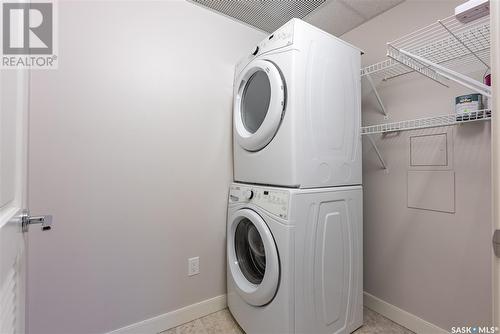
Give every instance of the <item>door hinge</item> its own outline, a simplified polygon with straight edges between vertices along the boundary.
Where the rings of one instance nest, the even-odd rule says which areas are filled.
[[[21,217],[22,229],[23,232],[28,232],[29,228],[29,226],[35,224],[39,224],[41,225],[41,229],[42,231],[46,231],[51,230],[52,226],[52,215],[32,216],[28,213],[30,212],[26,210],[27,211],[24,211]]]
[[[493,244],[493,248],[495,255],[495,256],[500,258],[500,230],[495,230],[493,236],[492,242]]]

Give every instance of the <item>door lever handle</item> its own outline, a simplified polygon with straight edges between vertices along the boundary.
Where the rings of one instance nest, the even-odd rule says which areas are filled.
[[[493,241],[492,239],[494,254],[497,256],[495,257],[500,257],[500,230],[495,230],[493,236]]]
[[[26,211],[22,216],[22,231],[24,232],[28,232],[29,228],[30,225],[39,224],[41,225],[41,229],[42,231],[46,231],[51,230],[52,226],[52,222],[53,218],[52,215],[30,216],[28,211]]]

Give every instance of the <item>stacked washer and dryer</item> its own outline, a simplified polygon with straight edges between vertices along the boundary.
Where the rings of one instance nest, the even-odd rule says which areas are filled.
[[[361,50],[298,19],[293,19],[257,45],[253,52],[237,64],[234,85],[234,109],[233,122],[234,144],[234,180],[229,195],[227,233],[227,269],[228,305],[234,317],[246,333],[350,333],[362,325],[362,209],[360,65]]]

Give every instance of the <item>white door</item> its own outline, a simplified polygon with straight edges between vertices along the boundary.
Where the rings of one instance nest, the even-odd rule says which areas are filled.
[[[251,151],[258,151],[265,147],[272,139],[275,135],[278,129],[282,119],[285,106],[285,83],[278,68],[272,63],[266,60],[254,60],[246,68],[235,83],[236,90],[234,100],[234,133],[240,146],[246,150]]]
[[[26,209],[27,141],[27,129],[29,72],[25,70],[1,70],[0,75],[0,333],[4,334],[17,333],[25,333],[25,298],[26,266],[25,239],[21,225],[21,213]]]
[[[230,272],[237,291],[242,298],[248,303],[255,306],[260,306],[268,304],[273,299],[276,294],[279,284],[280,273],[278,251],[272,234],[269,228],[265,222],[255,211],[248,209],[242,209],[235,212],[229,219],[227,253]]]

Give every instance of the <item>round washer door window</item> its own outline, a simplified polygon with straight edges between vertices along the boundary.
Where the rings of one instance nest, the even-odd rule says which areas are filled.
[[[264,221],[255,211],[248,209],[241,209],[231,216],[228,228],[228,250],[227,250],[229,266],[237,291],[244,300],[250,304],[256,306],[261,306],[271,302],[277,291],[279,280],[279,258],[274,239],[267,225]]]
[[[238,143],[245,149],[249,151],[257,151],[263,148],[272,140],[278,129],[282,118],[285,105],[285,85],[280,72],[274,64],[265,60],[256,60],[251,63],[245,71],[241,74],[234,102],[234,121],[235,133]]]
[[[262,238],[254,224],[247,218],[242,218],[238,225],[237,225],[234,238],[236,259],[237,259],[240,270],[247,280],[254,284],[260,284],[264,277],[266,266],[266,257],[264,245]]]

